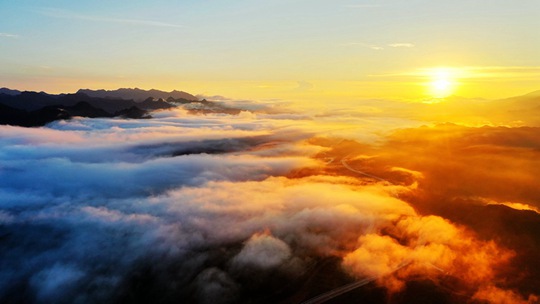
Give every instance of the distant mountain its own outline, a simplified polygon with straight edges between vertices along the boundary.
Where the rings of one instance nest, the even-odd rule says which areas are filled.
[[[74,94],[67,94],[59,97],[59,104],[66,105],[73,105],[79,102],[84,101],[90,104],[95,107],[100,108],[112,114],[116,112],[131,108],[135,106],[146,110],[167,109],[175,106],[164,101],[155,100],[147,103],[138,103],[133,100],[121,99],[117,98],[113,99],[98,97],[92,97],[82,93],[78,92]]]
[[[104,117],[109,117],[112,115],[105,110],[92,106],[89,102],[82,101],[72,106],[48,106],[54,108],[59,108],[65,111],[71,116],[77,116],[93,118]]]
[[[526,110],[531,108],[535,108],[540,106],[540,90],[529,93],[525,95],[512,97],[500,100],[498,101],[503,105],[507,105],[510,110]]]
[[[27,111],[0,104],[0,124],[14,125],[18,126],[31,127],[42,126],[46,124],[57,120],[68,119],[76,116],[93,118],[108,117],[118,117],[139,119],[142,118],[151,118],[148,112],[135,106],[118,111],[112,114],[100,108],[95,107],[88,102],[82,101],[70,106],[62,105],[46,106],[34,111]]]
[[[147,98],[146,100],[137,103],[137,107],[148,110],[152,110],[163,109],[171,108],[176,106],[175,101],[176,103],[176,100],[170,98],[166,101],[162,99],[155,100],[152,98]],[[185,100],[183,99],[178,99],[181,100]]]
[[[30,111],[37,110],[46,106],[58,104],[58,96],[50,95],[43,93],[32,92],[24,91],[19,94],[13,95],[4,94],[0,94],[0,104],[6,105],[13,108]]]
[[[92,97],[112,99],[120,99],[133,100],[137,102],[141,102],[151,97],[155,99],[162,99],[166,100],[167,98],[171,97],[175,99],[182,99],[192,101],[198,100],[197,97],[185,92],[175,90],[170,92],[166,92],[152,89],[150,90],[144,90],[136,88],[133,89],[129,88],[123,88],[115,90],[99,90],[81,89],[76,93],[82,93]]]
[[[75,116],[94,118],[103,117],[118,117],[139,119],[142,118],[151,118],[147,110],[166,109],[175,107],[177,106],[161,99],[160,100],[148,99],[143,102],[138,103],[133,100],[115,99],[92,97],[82,93],[53,95],[47,94],[43,92],[38,93],[25,91],[18,94],[12,94],[17,91],[3,88],[3,91],[11,94],[0,93],[0,124],[5,124],[29,127],[42,126],[53,121],[63,119],[69,119]]]
[[[30,111],[35,111],[48,106],[73,106],[81,102],[85,102],[92,106],[103,110],[111,114],[136,106],[144,110],[167,109],[176,106],[163,100],[148,100],[139,104],[133,100],[100,98],[98,97],[91,97],[85,94],[79,93],[73,94],[51,95],[44,93],[28,92],[24,91],[17,95],[0,94],[0,103],[15,109]]]
[[[14,90],[10,89],[3,87],[5,88],[0,88],[0,94],[11,95],[11,96],[20,94],[21,92],[17,90]]]
[[[445,122],[451,121],[453,122],[474,125],[494,124],[495,125],[517,125],[540,126],[540,91],[536,91],[528,94],[508,98],[492,100],[473,98],[466,98],[453,96],[442,99],[440,102],[410,105],[399,113],[408,117],[412,117],[430,121]],[[407,110],[413,110],[408,113]]]
[[[114,116],[123,117],[121,118],[141,119],[147,119],[152,118],[147,111],[141,109],[135,106],[130,107],[130,108],[119,111],[114,114]]]
[[[523,96],[532,97],[540,97],[540,90],[536,90],[538,91],[534,91]]]
[[[28,126],[33,126],[30,122],[30,117],[28,116],[28,112],[22,110],[16,109],[6,105],[0,104],[0,123],[9,125]]]
[[[227,107],[221,103],[204,100],[199,100],[194,96],[184,92],[174,91],[168,93],[155,90],[146,91],[138,89],[121,89],[114,91],[98,90],[100,91],[80,90],[74,94],[62,94],[56,95],[40,92],[20,91],[3,88],[0,94],[0,124],[7,124],[30,127],[35,126],[41,126],[53,121],[61,119],[69,119],[75,116],[94,118],[99,117],[118,117],[140,119],[151,118],[149,111],[182,107],[192,114],[222,113],[232,115],[240,114],[240,109]],[[128,97],[134,97],[139,100],[130,99],[124,99]],[[106,97],[97,97],[89,95],[108,96]],[[145,99],[139,99],[144,95]]]
[[[58,107],[48,106],[38,110],[29,112],[23,110],[17,109],[4,105],[0,105],[0,124],[14,125],[18,126],[31,127],[42,126],[50,122],[57,120],[64,119],[68,119],[72,117],[67,111],[63,109]]]
[[[497,110],[499,114],[493,109],[494,115],[499,115],[502,117],[511,117],[514,121],[531,126],[540,126],[540,91],[535,91],[522,96],[518,96],[497,100],[492,102],[492,108]]]

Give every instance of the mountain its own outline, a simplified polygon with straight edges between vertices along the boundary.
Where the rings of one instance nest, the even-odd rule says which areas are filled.
[[[540,90],[536,90],[538,91],[534,91],[529,93],[523,96],[532,97],[540,97]]]
[[[60,97],[58,104],[69,106],[74,105],[82,101],[87,103],[93,106],[104,110],[111,114],[137,105],[136,101],[130,100],[126,100],[117,98],[113,99],[104,98],[98,97],[92,97],[82,93],[78,92],[74,94],[67,94]]]
[[[134,107],[135,106],[144,110],[168,109],[176,106],[163,100],[149,100],[139,103],[133,100],[101,98],[97,97],[91,97],[82,93],[55,95],[51,95],[44,93],[28,92],[24,91],[17,95],[0,94],[0,104],[16,109],[27,111],[35,111],[50,106],[61,106],[66,107],[73,106],[81,102],[84,102],[92,106],[103,110],[111,114]]]
[[[71,116],[77,116],[93,118],[104,117],[110,117],[111,115],[106,111],[100,108],[94,107],[89,102],[82,101],[72,106],[60,106],[54,108],[59,108],[65,111]],[[53,107],[55,106],[50,106]]]
[[[540,126],[540,91],[536,91],[528,94],[508,98],[491,100],[476,98],[465,98],[456,96],[452,96],[442,99],[438,102],[417,104],[410,104],[403,108],[394,107],[397,114],[429,121],[445,122],[452,121],[457,123],[473,125],[483,125],[487,124],[500,125],[517,125]],[[387,107],[385,114],[387,114],[391,107]]]
[[[17,90],[14,90],[3,87],[4,88],[0,88],[0,94],[11,95],[11,96],[20,94],[21,92]]]
[[[532,108],[536,108],[540,106],[540,90],[529,93],[525,95],[512,97],[500,100],[499,101],[502,105],[506,105],[509,110],[528,110]]]
[[[220,103],[204,100],[199,100],[195,97],[184,92],[174,91],[168,93],[155,90],[146,91],[138,89],[121,89],[114,91],[107,91],[103,90],[95,91],[81,89],[76,94],[61,94],[57,95],[40,92],[20,91],[3,88],[0,94],[0,124],[9,124],[23,126],[41,126],[59,119],[68,119],[74,116],[79,116],[92,118],[99,117],[118,117],[140,119],[151,118],[149,111],[182,107],[194,114],[221,113],[235,115],[240,113],[241,109],[230,108]],[[129,97],[139,98],[151,94],[155,95],[136,100],[132,99],[123,99]],[[98,97],[89,96],[97,92]],[[112,97],[110,93],[121,97]],[[168,96],[166,100],[161,96]]]
[[[63,109],[55,107],[49,106],[43,108],[39,110],[33,111],[28,112],[23,110],[17,109],[4,105],[0,105],[0,124],[14,125],[28,127],[42,126],[50,122],[61,119],[67,119],[71,117],[71,115]]]
[[[130,108],[119,111],[114,114],[114,116],[123,117],[121,118],[140,119],[147,119],[152,118],[147,111],[141,109],[135,106],[130,107]]]
[[[16,95],[0,94],[0,104],[6,105],[13,108],[22,110],[31,111],[37,110],[46,106],[49,106],[59,104],[58,100],[59,96],[51,95],[41,92],[42,93],[24,91]]]
[[[0,104],[0,124],[14,125],[18,126],[31,127],[42,126],[48,123],[58,120],[71,118],[77,116],[93,118],[106,117],[117,117],[138,119],[143,118],[151,118],[148,112],[135,106],[130,107],[116,112],[112,114],[100,108],[98,108],[85,101],[81,101],[72,106],[60,105],[46,106],[34,111],[29,111],[18,109],[5,105]]]
[[[0,104],[0,123],[2,124],[15,125],[28,126],[26,122],[26,117],[28,114],[27,112],[22,110],[16,109],[6,105]]]
[[[514,121],[518,121],[530,126],[540,126],[540,91],[536,91],[525,95],[507,98],[495,101],[493,105],[495,108],[501,112],[501,116],[512,117]]]
[[[137,102],[141,102],[151,97],[155,99],[162,99],[166,100],[167,98],[171,97],[175,99],[181,99],[185,100],[194,101],[198,100],[197,97],[185,92],[176,90],[169,92],[161,91],[153,89],[149,90],[144,90],[136,88],[123,88],[115,90],[99,90],[81,89],[76,93],[83,93],[91,97],[103,98],[112,99],[129,99],[133,100]]]
[[[42,126],[53,121],[64,119],[69,119],[75,116],[94,118],[103,117],[144,118],[151,118],[147,110],[166,109],[176,106],[161,99],[159,100],[149,99],[139,103],[133,100],[98,98],[100,97],[91,97],[83,93],[53,95],[42,92],[38,93],[25,91],[21,92],[4,88],[0,94],[0,124],[14,125],[28,127]]]
[[[149,97],[145,100],[137,103],[137,107],[149,110],[165,109],[174,107],[177,106],[173,103],[177,101],[171,98],[166,99],[169,101],[166,101],[161,98],[157,100],[153,100],[155,99]],[[179,99],[182,100],[184,99]]]

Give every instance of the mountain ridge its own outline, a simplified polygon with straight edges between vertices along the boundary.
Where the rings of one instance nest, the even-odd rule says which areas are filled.
[[[10,89],[5,87],[1,87],[3,88],[0,88],[0,94],[3,94],[12,96],[17,95],[21,93],[21,91],[17,90]]]
[[[28,111],[11,107],[7,105],[0,103],[0,124],[27,127],[38,127],[57,120],[66,120],[77,116],[81,117],[96,118],[105,118],[118,117],[136,119],[147,119],[151,117],[148,111],[139,108],[135,106],[110,113],[101,108],[96,107],[85,101],[80,101],[73,105],[48,105],[36,110]]]
[[[170,92],[163,91],[154,89],[146,90],[141,89],[137,88],[121,88],[114,90],[107,90],[101,89],[97,90],[85,89],[79,89],[76,93],[83,93],[91,97],[94,97],[110,99],[129,99],[133,100],[137,102],[141,102],[151,97],[155,99],[166,99],[170,97],[177,99],[184,99],[190,101],[196,101],[199,99],[197,97],[189,93],[182,91],[174,90]]]

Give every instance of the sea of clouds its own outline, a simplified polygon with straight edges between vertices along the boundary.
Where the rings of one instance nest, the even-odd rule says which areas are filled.
[[[41,128],[0,127],[0,302],[72,303],[121,302],[270,303],[292,299],[296,291],[306,289],[303,283],[320,261],[330,258],[338,259],[344,273],[355,279],[372,278],[390,291],[400,291],[409,277],[445,275],[449,273],[473,285],[470,296],[483,301],[496,295],[519,301],[521,296],[496,284],[497,268],[513,257],[513,253],[492,241],[480,239],[464,227],[439,216],[420,214],[405,198],[416,191],[417,184],[367,180],[347,170],[349,174],[330,173],[323,168],[334,160],[316,157],[331,150],[332,146],[313,144],[313,137],[347,137],[379,146],[391,126],[419,126],[420,122],[401,119],[375,119],[359,115],[347,117],[333,114],[301,115],[293,113],[257,113],[192,115],[178,109],[153,113],[154,119],[140,120],[75,118],[68,121],[58,121]],[[414,180],[423,178],[422,172],[403,170]]]

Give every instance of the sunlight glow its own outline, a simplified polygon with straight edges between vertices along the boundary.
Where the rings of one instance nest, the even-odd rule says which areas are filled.
[[[436,68],[429,72],[430,84],[429,82],[430,94],[431,96],[437,98],[444,98],[454,93],[457,84],[456,79],[457,73],[451,69],[447,68]]]

